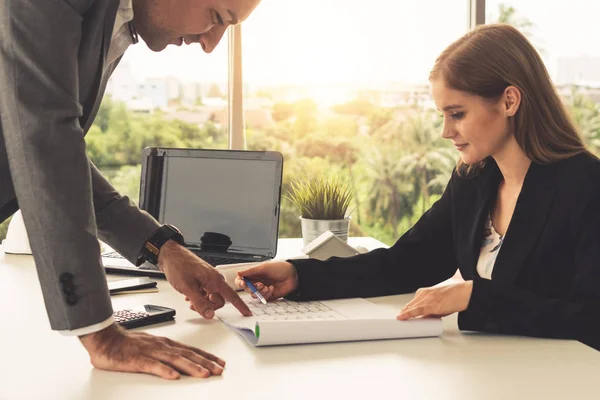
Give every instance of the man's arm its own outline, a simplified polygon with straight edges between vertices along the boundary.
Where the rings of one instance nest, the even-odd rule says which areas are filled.
[[[56,330],[69,330],[104,322],[113,313],[101,263],[93,205],[90,164],[87,160],[82,129],[78,121],[82,111],[78,96],[78,65],[77,56],[80,39],[83,7],[89,5],[89,0],[0,0],[0,116],[13,183],[29,236],[51,326]]]
[[[141,210],[126,196],[121,196],[109,183],[90,160],[92,176],[93,199],[99,238],[108,244],[132,263],[137,264],[139,254],[145,242],[161,225],[149,214]]]

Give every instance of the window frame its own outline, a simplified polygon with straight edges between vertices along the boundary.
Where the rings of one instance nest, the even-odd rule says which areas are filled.
[[[243,100],[243,94],[242,33],[242,26],[239,24],[230,27],[228,32],[229,50],[229,88],[228,92],[229,126],[229,149],[238,150],[246,150],[246,144]]]
[[[478,26],[486,23],[486,0],[467,0],[468,4],[468,13],[469,11],[468,20],[468,29],[471,30]]]

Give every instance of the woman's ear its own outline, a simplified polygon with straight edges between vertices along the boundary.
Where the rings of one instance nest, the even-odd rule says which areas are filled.
[[[521,92],[517,87],[513,86],[508,86],[504,92],[505,112],[507,117],[512,117],[515,115],[519,108],[521,100]]]

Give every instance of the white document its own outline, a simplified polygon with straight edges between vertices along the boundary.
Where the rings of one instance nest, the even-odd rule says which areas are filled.
[[[245,293],[241,297],[249,306],[255,316],[243,317],[230,303],[216,313],[217,317],[232,329],[250,342],[254,346],[264,346],[309,343],[334,342],[427,337],[441,336],[443,328],[441,318],[416,319],[404,321],[394,319],[398,311],[391,311],[360,298],[314,302],[295,302],[281,300],[263,305]]]

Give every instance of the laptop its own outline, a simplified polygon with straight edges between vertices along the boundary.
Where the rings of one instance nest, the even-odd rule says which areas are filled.
[[[152,147],[143,150],[139,206],[162,223],[172,224],[182,231],[186,247],[213,266],[229,264],[263,262],[274,258],[277,251],[283,164],[282,153],[270,151],[208,150]],[[163,273],[151,263],[145,263],[138,267],[130,263],[115,252],[106,252],[101,256],[106,272],[158,277],[164,277]]]

